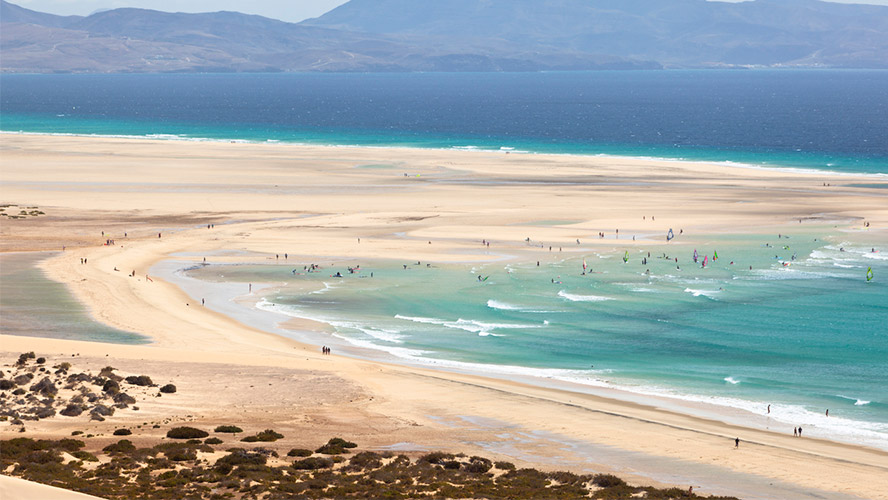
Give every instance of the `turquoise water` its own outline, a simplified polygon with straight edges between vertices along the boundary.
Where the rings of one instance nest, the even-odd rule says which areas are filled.
[[[149,341],[146,337],[106,326],[90,318],[86,310],[70,293],[63,284],[47,279],[37,265],[42,259],[49,258],[49,254],[31,253],[0,253],[0,330],[3,334],[126,344],[143,344]]]
[[[807,434],[888,448],[888,289],[888,253],[872,252],[866,234],[836,234],[825,239],[802,234],[779,238],[773,235],[716,238],[705,245],[653,245],[646,265],[647,250],[604,246],[604,250],[579,247],[544,255],[540,264],[432,265],[428,263],[366,263],[355,275],[347,272],[347,263],[304,274],[302,264],[213,266],[190,272],[193,277],[210,280],[288,283],[265,295],[258,308],[328,323],[336,328],[335,338],[317,337],[319,344],[340,342],[386,352],[406,362],[508,377],[530,376],[597,387],[612,387],[649,395],[669,395],[685,402],[703,402],[762,415],[769,404],[776,428],[805,425]],[[719,254],[705,269],[692,261],[695,248],[701,257]],[[864,277],[869,266],[879,278],[868,284]],[[590,272],[582,275],[584,258]],[[621,260],[629,249],[629,263]]]

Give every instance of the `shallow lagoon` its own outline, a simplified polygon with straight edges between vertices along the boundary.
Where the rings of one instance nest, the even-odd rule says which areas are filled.
[[[306,340],[415,364],[589,389],[616,388],[639,395],[670,396],[682,405],[704,403],[734,414],[763,416],[770,403],[771,415],[757,424],[781,430],[804,424],[809,434],[888,448],[888,337],[883,326],[888,322],[888,288],[882,279],[867,284],[864,273],[871,266],[878,277],[888,275],[888,254],[872,253],[865,234],[835,233],[823,239],[807,234],[709,237],[704,244],[651,245],[651,258],[643,245],[622,247],[618,240],[542,253],[540,264],[503,262],[469,265],[421,263],[326,263],[316,272],[306,273],[306,263],[292,261],[276,265],[207,266],[189,271],[188,276],[214,282],[272,283],[254,298],[255,307],[276,315],[308,319],[332,325],[334,332],[318,333]],[[704,256],[710,258],[707,268],[700,267]],[[692,263],[695,248],[700,262]],[[346,268],[360,265],[352,274]]]

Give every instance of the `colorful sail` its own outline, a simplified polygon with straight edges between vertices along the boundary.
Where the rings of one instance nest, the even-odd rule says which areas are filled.
[[[584,274],[587,268],[587,264],[585,258],[583,260],[583,268]]]
[[[698,261],[698,253],[696,249],[694,250],[693,259],[694,263],[697,263]]]
[[[867,271],[866,278],[867,282],[869,282],[873,280],[874,275],[873,271],[871,267],[869,267]]]
[[[702,267],[705,268],[708,262],[708,256],[705,256],[702,263]]]
[[[718,260],[718,256],[717,251],[714,251],[713,260],[713,261]]]
[[[624,263],[628,263],[629,257],[628,251],[626,251],[624,256],[623,259]]]
[[[672,240],[674,237],[674,233],[672,228],[670,228],[667,234],[667,238],[666,236],[667,242]]]

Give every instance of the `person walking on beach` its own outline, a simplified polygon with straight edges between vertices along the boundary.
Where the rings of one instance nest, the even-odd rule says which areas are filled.
[[[798,437],[801,437],[802,435],[802,428],[800,425],[798,428]]]
[[[798,428],[796,427],[794,427],[793,434],[794,432],[794,437],[798,437]]]
[[[736,439],[735,437],[735,449],[738,448],[739,448],[739,444],[740,440],[738,436]]]

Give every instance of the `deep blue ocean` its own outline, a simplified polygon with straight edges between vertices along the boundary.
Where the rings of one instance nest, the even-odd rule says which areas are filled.
[[[722,71],[665,71],[556,73],[268,74],[0,75],[0,130],[51,133],[143,136],[173,138],[291,142],[321,144],[497,149],[512,148],[517,151],[622,155],[711,160],[860,172],[888,172],[888,71],[765,71],[728,70]]]

